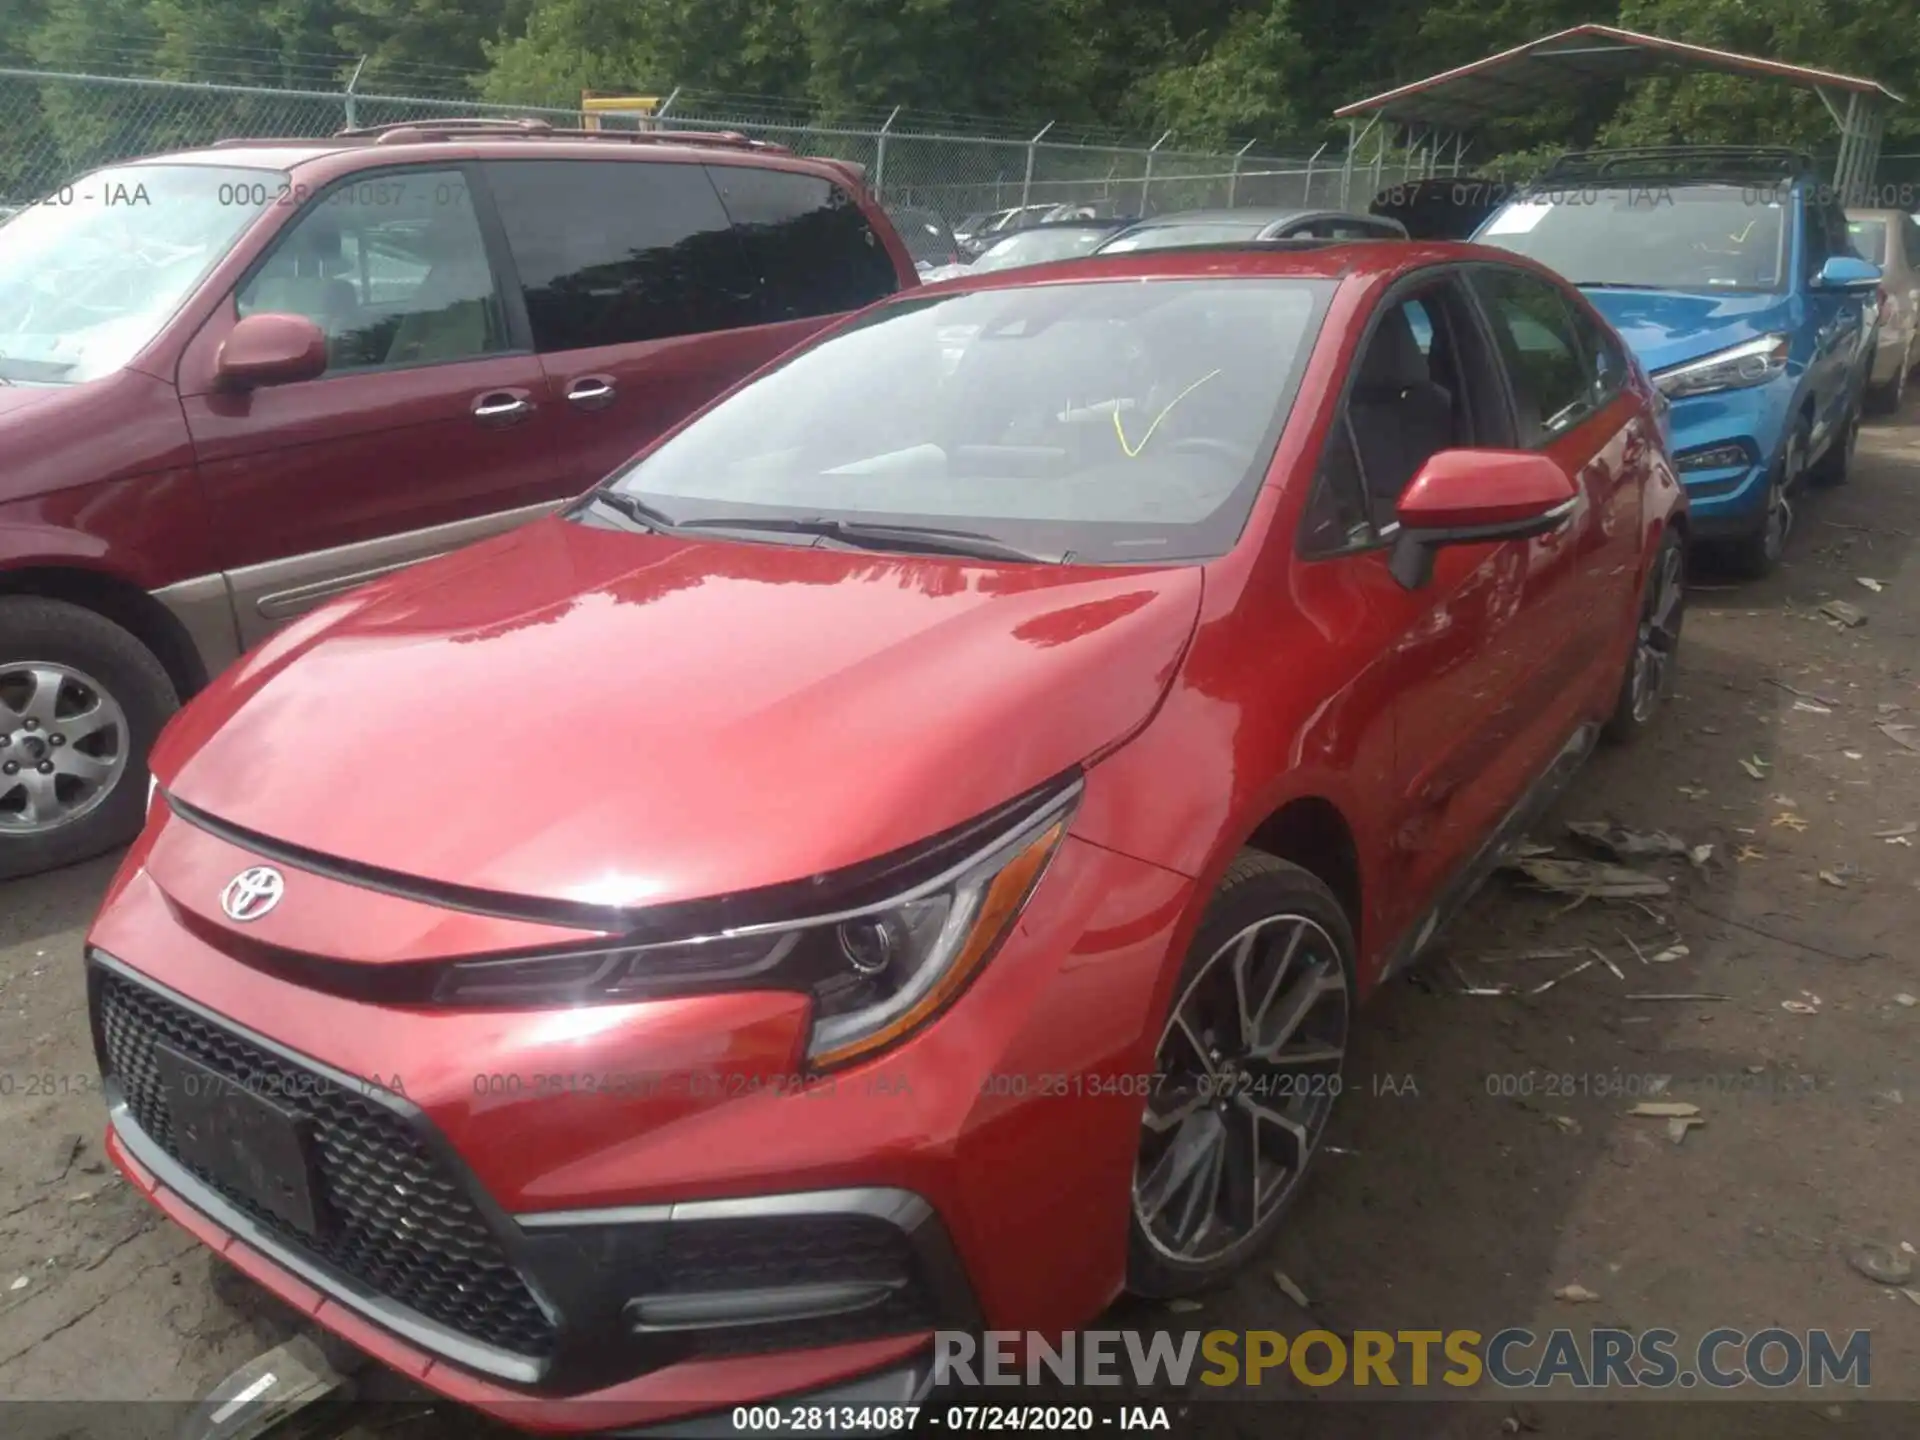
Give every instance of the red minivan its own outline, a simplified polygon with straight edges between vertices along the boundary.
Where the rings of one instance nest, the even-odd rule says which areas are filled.
[[[176,705],[275,626],[368,579],[515,525],[588,488],[673,424],[837,315],[918,282],[910,256],[850,165],[808,160],[734,134],[559,132],[540,122],[448,121],[388,126],[309,141],[236,141],[98,170],[44,198],[0,231],[0,880],[75,861],[131,839],[144,814],[147,748]]]

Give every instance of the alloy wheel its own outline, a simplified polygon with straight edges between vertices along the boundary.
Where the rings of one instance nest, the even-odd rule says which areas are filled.
[[[1179,995],[1156,1052],[1158,1085],[1146,1108],[1133,1188],[1133,1209],[1148,1242],[1163,1255],[1191,1265],[1213,1261],[1256,1234],[1289,1198],[1306,1169],[1339,1091],[1348,1036],[1350,1001],[1346,972],[1334,940],[1318,923],[1298,914],[1274,914],[1242,930],[1207,958]]]
[[[128,723],[122,708],[96,680],[71,666],[34,660],[0,667],[0,834],[35,835],[74,822],[93,810],[110,794],[127,765],[130,747]]]
[[[1678,645],[1684,601],[1681,548],[1670,544],[1661,551],[1654,573],[1650,576],[1637,635],[1631,698],[1632,717],[1639,724],[1651,718],[1665,689],[1668,672]]]

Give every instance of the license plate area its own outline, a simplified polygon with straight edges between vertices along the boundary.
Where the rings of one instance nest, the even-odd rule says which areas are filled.
[[[321,1238],[325,1218],[314,1160],[311,1120],[261,1091],[261,1084],[238,1081],[162,1043],[153,1051],[171,1121],[174,1147],[179,1158],[191,1168],[311,1238]]]

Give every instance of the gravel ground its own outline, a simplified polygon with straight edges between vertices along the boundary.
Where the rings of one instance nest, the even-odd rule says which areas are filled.
[[[1125,1304],[1105,1323],[1162,1328],[1370,1329],[1667,1327],[1691,1338],[1717,1326],[1871,1329],[1874,1398],[1920,1401],[1920,1293],[1870,1282],[1848,1265],[1859,1244],[1920,1244],[1917,1049],[1920,961],[1906,937],[1920,906],[1920,836],[1883,836],[1919,821],[1920,729],[1920,561],[1920,425],[1870,425],[1852,484],[1802,501],[1786,566],[1768,582],[1743,586],[1697,575],[1674,706],[1646,743],[1598,756],[1538,838],[1564,845],[1560,821],[1603,820],[1715,847],[1708,862],[1652,861],[1673,892],[1641,903],[1539,895],[1496,881],[1420,972],[1394,984],[1366,1011],[1327,1154],[1269,1259],[1192,1313]],[[0,888],[0,1389],[0,1399],[185,1402],[292,1329],[285,1311],[141,1202],[105,1165],[77,954],[84,926],[113,866],[111,859]],[[1597,1401],[1521,1406],[1482,1387],[1480,1404],[1360,1406],[1351,1390],[1280,1390],[1269,1382],[1263,1396],[1300,1400],[1280,1411],[1220,1403],[1197,1407],[1181,1428],[1210,1435],[1473,1436],[1527,1432],[1570,1437],[1920,1434],[1920,1406],[1860,1405],[1798,1389],[1761,1405],[1704,1404],[1696,1391],[1630,1413]],[[0,1430],[90,1435],[168,1434],[180,1412],[153,1404],[123,1408],[9,1407]],[[472,1435],[473,1417],[411,1408],[356,1422],[385,1434]],[[1704,1122],[1673,1143],[1664,1121],[1625,1114],[1652,1091],[1697,1106]],[[1869,618],[1845,629],[1818,613],[1828,600],[1849,601]],[[1272,1277],[1279,1269],[1310,1299],[1305,1314]],[[1463,983],[1517,987],[1509,996],[1463,995]],[[1576,1283],[1600,1298],[1575,1306],[1554,1293]],[[1719,995],[1707,1001],[1636,1001],[1645,993]]]

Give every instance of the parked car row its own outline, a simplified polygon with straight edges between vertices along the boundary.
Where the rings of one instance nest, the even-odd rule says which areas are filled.
[[[1362,1002],[1417,959],[1603,739],[1629,743],[1657,724],[1682,635],[1688,544],[1707,533],[1749,544],[1740,497],[1846,463],[1884,281],[1801,171],[1752,154],[1643,205],[1658,156],[1584,157],[1493,211],[1477,245],[1414,241],[1393,217],[1241,211],[1026,227],[1006,238],[1082,252],[1060,264],[976,263],[936,286],[849,172],[724,137],[635,140],[436,125],[169,157],[82,182],[171,198],[134,229],[65,210],[0,239],[12,403],[33,487],[0,535],[67,535],[65,559],[0,570],[0,712],[26,819],[131,802],[146,817],[89,934],[84,965],[114,1162],[155,1205],[319,1323],[447,1396],[517,1423],[633,1429],[789,1396],[823,1407],[913,1403],[929,1385],[932,1329],[1077,1330],[1125,1290],[1166,1298],[1222,1283],[1268,1245],[1317,1154]],[[133,569],[117,589],[82,587],[135,547],[196,586]],[[85,456],[113,433],[85,481],[60,485],[56,441]],[[1742,164],[1781,183],[1731,212]]]

